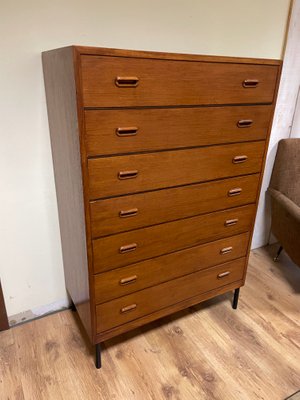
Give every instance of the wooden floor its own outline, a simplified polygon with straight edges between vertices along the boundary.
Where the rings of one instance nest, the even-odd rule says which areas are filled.
[[[106,342],[103,354],[103,366],[101,370],[95,370],[93,352],[82,337],[76,316],[69,310],[18,326],[0,334],[0,399],[57,400],[98,399],[117,400],[178,399],[240,400],[249,399],[281,400],[300,389],[300,270],[283,255],[280,262],[274,263],[270,255],[275,253],[275,247],[256,250],[252,252],[246,286],[242,288],[238,310],[234,311],[230,305],[231,294],[225,295],[149,325],[145,328]]]

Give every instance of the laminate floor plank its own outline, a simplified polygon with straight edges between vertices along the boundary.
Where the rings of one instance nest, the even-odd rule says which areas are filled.
[[[222,373],[223,371],[216,367],[215,360],[215,354],[210,354],[207,358],[207,342],[210,341],[210,335],[207,335],[201,324],[195,323],[191,314],[187,312],[180,318],[174,319],[171,317],[164,319],[164,323],[158,331],[153,333],[150,330],[147,334],[148,340],[152,347],[157,349],[162,349],[163,354],[160,354],[160,358],[166,360],[166,365],[171,365],[176,368],[173,372],[176,378],[177,385],[173,386],[166,382],[166,386],[174,390],[180,391],[179,399],[232,399],[232,391],[230,388],[230,383],[235,385],[234,391],[239,391],[236,383],[230,375],[226,377],[228,387],[224,385]],[[190,395],[185,393],[186,389],[190,387]]]
[[[0,399],[10,400],[199,400],[282,400],[300,389],[300,269],[292,263],[283,252],[278,263],[274,263],[273,258],[278,246],[268,246],[251,252],[246,285],[241,289],[238,310],[231,309],[232,293],[226,294],[160,320],[106,342],[102,346],[102,369],[97,370],[94,365],[94,350],[85,337],[76,314],[68,310],[17,326],[0,334]]]
[[[0,337],[0,393],[4,396],[3,399],[6,400],[25,400],[22,384],[20,380],[19,360],[17,354],[17,346],[14,339],[13,329],[1,332]]]

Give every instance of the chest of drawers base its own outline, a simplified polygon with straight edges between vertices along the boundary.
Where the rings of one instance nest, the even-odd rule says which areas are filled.
[[[239,289],[245,282],[251,239],[282,63],[277,60],[249,59],[146,52],[71,46],[43,53],[43,65],[62,245],[66,287],[90,340],[96,347],[96,366],[101,365],[99,344],[105,340],[220,294],[235,290],[235,308],[237,303]]]

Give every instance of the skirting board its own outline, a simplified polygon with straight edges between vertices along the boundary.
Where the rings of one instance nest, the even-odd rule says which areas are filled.
[[[37,307],[34,308],[8,317],[10,327],[11,326],[15,326],[15,325],[27,322],[31,320],[39,318],[52,313],[66,309],[70,307],[70,301],[67,299],[62,299],[50,304]]]

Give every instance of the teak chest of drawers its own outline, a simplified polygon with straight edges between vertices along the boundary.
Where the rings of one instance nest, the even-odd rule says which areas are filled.
[[[43,63],[57,194],[64,265],[67,290],[92,343],[96,345],[96,366],[101,367],[100,342],[156,319],[220,294],[235,290],[233,308],[237,306],[239,288],[244,284],[251,240],[263,169],[282,63],[276,60],[248,59],[132,51],[72,46],[43,53]]]

